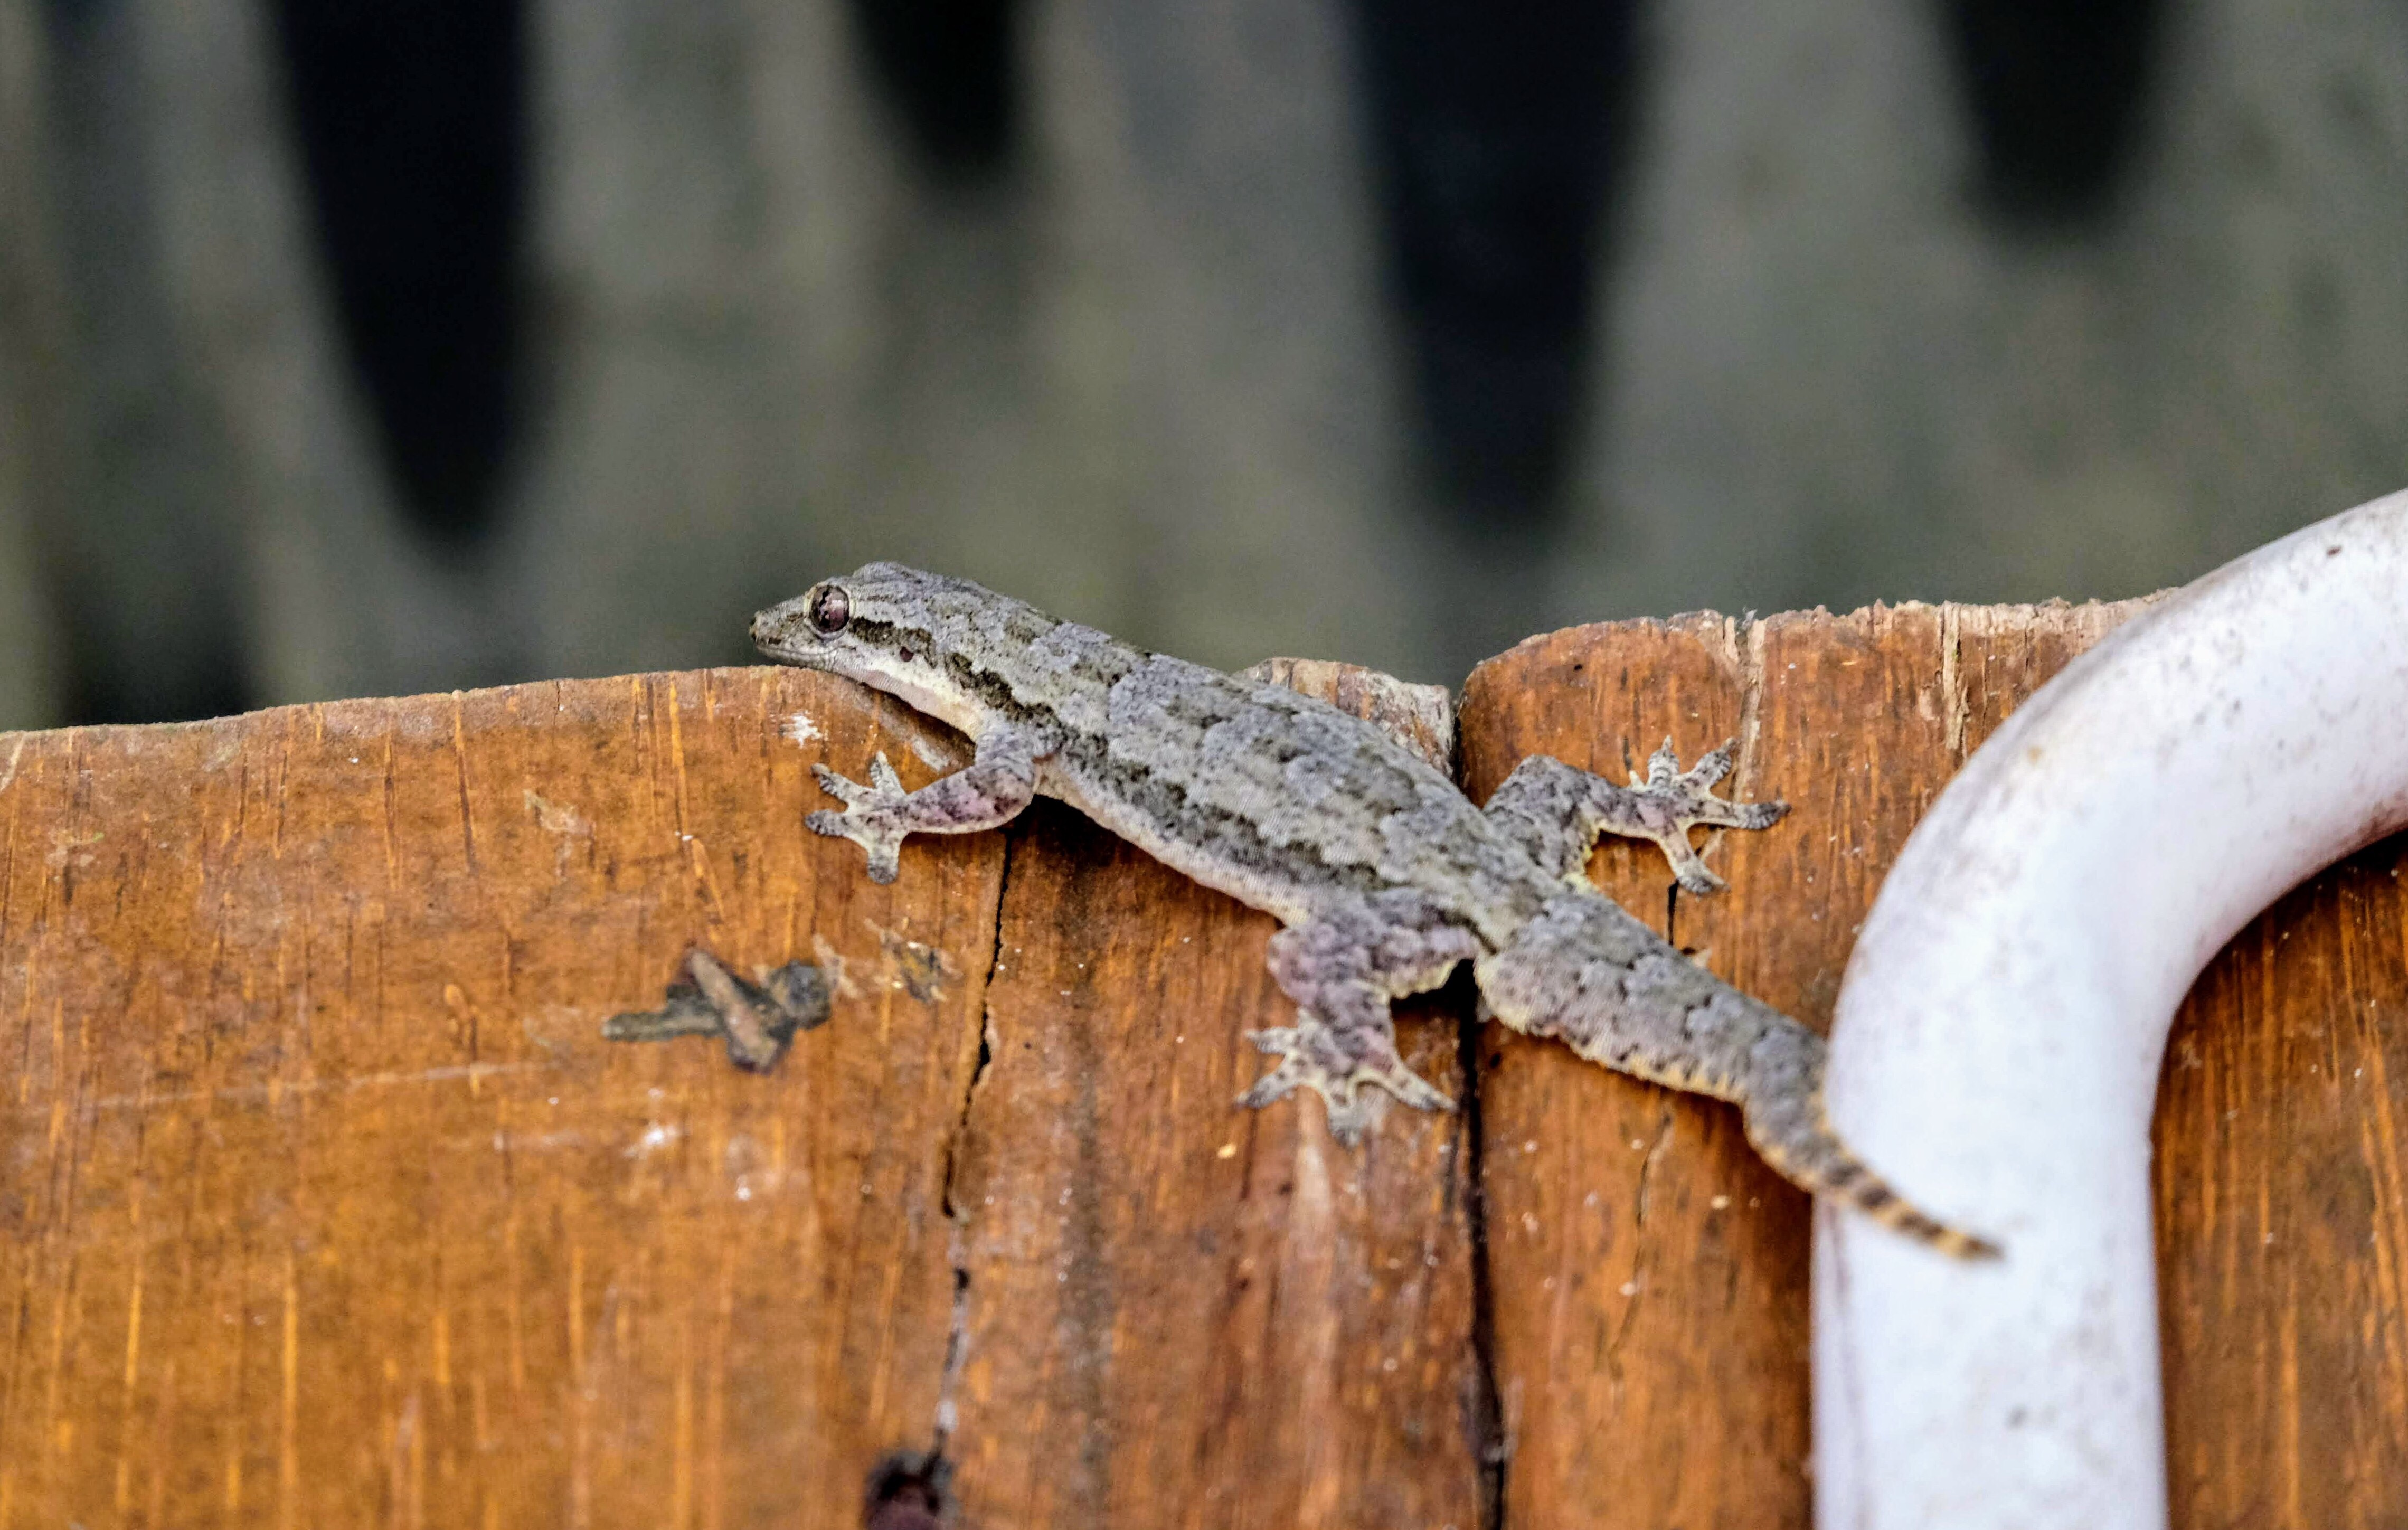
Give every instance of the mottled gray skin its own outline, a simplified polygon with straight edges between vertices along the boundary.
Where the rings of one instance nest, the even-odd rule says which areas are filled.
[[[1784,804],[1733,804],[1710,791],[1731,768],[1727,744],[1682,774],[1668,739],[1641,782],[1622,786],[1541,755],[1525,760],[1481,810],[1442,774],[1379,729],[1316,700],[1138,649],[965,581],[879,562],[756,615],[752,636],[768,658],[862,680],[957,727],[976,743],[969,766],[908,794],[882,754],[867,786],[814,767],[843,810],[810,814],[810,828],[862,845],[874,880],[893,881],[907,835],[980,831],[1008,822],[1039,793],[1061,799],[1182,873],[1277,917],[1268,965],[1298,1010],[1295,1025],[1254,1034],[1255,1044],[1283,1060],[1240,1100],[1259,1108],[1307,1085],[1325,1099],[1333,1136],[1351,1144],[1377,1117],[1380,1091],[1414,1108],[1449,1108],[1451,1101],[1404,1065],[1396,1050],[1389,1000],[1440,985],[1457,964],[1470,961],[1486,1014],[1619,1071],[1739,1104],[1751,1143],[1784,1176],[1956,1254],[1984,1254],[1989,1246],[1917,1213],[1846,1151],[1822,1111],[1822,1038],[1700,969],[1587,882],[1584,863],[1600,833],[1645,837],[1663,847],[1683,887],[1703,894],[1720,886],[1688,844],[1691,825],[1762,830],[1783,815]]]

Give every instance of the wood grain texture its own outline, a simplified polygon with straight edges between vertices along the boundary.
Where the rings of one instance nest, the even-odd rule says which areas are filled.
[[[1532,1044],[1492,1024],[1480,1048],[1488,1252],[1495,1295],[1495,1370],[1508,1437],[1505,1523],[1653,1525],[1789,1523],[1798,1517],[1805,1445],[1805,1207],[1747,1149],[1736,1112],[1604,1072],[1558,1047]],[[1474,799],[1483,801],[1520,759],[1540,752],[1619,779],[1670,732],[1686,763],[1727,737],[1752,732],[1731,623],[1702,619],[1570,631],[1527,643],[1474,673],[1461,714],[1465,770]],[[1730,979],[1744,983],[1760,975],[1698,929],[1697,900],[1674,898],[1660,851],[1618,839],[1601,845],[1590,867],[1611,895]],[[1744,922],[1764,906],[1752,847],[1730,836],[1708,859],[1733,885],[1720,904]],[[1753,748],[1742,752],[1727,793],[1742,799],[1774,792]],[[1799,813],[1775,830],[1794,844]]]
[[[1462,985],[1404,1009],[1407,1057],[1471,1110],[1389,1116],[1359,1152],[1331,1143],[1316,1102],[1233,1107],[1265,1063],[1242,1036],[1289,1012],[1262,965],[1270,920],[1188,884],[1051,803],[1000,834],[912,841],[892,888],[867,882],[855,847],[801,833],[816,760],[858,778],[877,748],[916,786],[961,758],[961,740],[841,681],[756,668],[301,708],[186,726],[0,736],[0,1530],[31,1525],[861,1525],[872,1467],[941,1444],[961,1526],[1790,1526],[1807,1523],[1806,1205],[1748,1153],[1732,1111],[1602,1072],[1559,1048],[1466,1027]],[[2398,842],[2373,847],[2290,896],[2217,959],[2175,1027],[2158,1119],[2160,1246],[2176,1523],[2397,1526],[2408,1475],[2408,922]],[[1820,1025],[1881,873],[1942,783],[2017,701],[2129,609],[1913,608],[1591,627],[1532,640],[1475,674],[1459,717],[1463,770],[1477,797],[1532,751],[1615,773],[1672,732],[1685,758],[1737,735],[1737,795],[1790,800],[1784,823],[1707,846],[1728,894],[1676,900],[1654,851],[1609,842],[1591,865],[1611,891],[1722,974]],[[836,1014],[765,1078],[737,1072],[715,1043],[605,1044],[605,1015],[652,1006],[694,941],[746,970],[802,956],[841,970]],[[1329,665],[1277,669],[1444,751],[1431,700]]]
[[[1041,802],[1014,825],[987,1026],[991,1058],[970,1107],[963,1190],[967,1331],[956,1453],[966,1523],[990,1525],[1473,1527],[1481,1520],[1485,1380],[1475,1348],[1466,1116],[1392,1109],[1367,1147],[1351,1152],[1329,1137],[1320,1100],[1308,1094],[1249,1112],[1233,1102],[1270,1064],[1243,1037],[1294,1015],[1264,965],[1274,921],[1188,881],[1057,805]],[[1443,760],[1445,696],[1339,666],[1274,661],[1262,676],[1325,696]],[[1425,1003],[1401,1007],[1404,1058],[1445,1093],[1461,1097],[1456,1018]]]
[[[2408,962],[2401,843],[2395,839],[2318,877],[2245,930],[2206,972],[2175,1024],[2157,1123],[2158,1232],[2175,1524],[2398,1525],[2408,1491]],[[1734,1113],[1597,1071],[1494,1026],[1480,1049],[1496,1375],[1510,1432],[1504,1523],[1510,1525],[1808,1524],[1805,1204],[1747,1154]],[[1732,888],[1711,901],[1673,896],[1662,866],[1640,847],[1603,846],[1591,867],[1610,890],[1728,979],[1824,1028],[1856,931],[1904,837],[1952,773],[2022,698],[2143,604],[2069,608],[1879,608],[1841,618],[1816,612],[1743,623],[1709,616],[1573,630],[1533,640],[1474,672],[1459,717],[1468,787],[1480,799],[1530,751],[1610,772],[1673,731],[1685,758],[1734,733],[1742,740],[1734,794],[1786,797],[1793,813],[1764,835],[1718,835],[1707,856]]]
[[[2393,1529],[2408,1523],[2408,842],[2396,836],[2350,858],[2290,894],[2239,936],[2199,981],[2171,1034],[2154,1131],[2159,1157],[2155,1182],[2170,1440],[2169,1479],[2177,1524]]]
[[[1241,1111],[1233,1102],[1268,1065],[1242,1032],[1286,1022],[1293,1010],[1263,966],[1273,921],[1190,883],[1050,802],[1014,829],[998,973],[990,990],[991,1065],[974,1096],[963,1187],[968,1323],[956,1451],[968,1523],[988,1525],[1474,1526],[1481,1480],[1464,1117],[1392,1110],[1373,1143],[1351,1152],[1330,1139],[1317,1097]],[[1460,1094],[1455,1025],[1406,1022],[1405,1059],[1444,1091]]]
[[[1003,848],[990,836],[932,847],[907,883],[881,890],[799,831],[812,754],[780,736],[793,712],[812,716],[838,769],[924,735],[906,711],[838,681],[755,668],[291,709],[191,726],[77,731],[0,739],[6,1107],[0,1196],[0,1525],[855,1525],[870,1465],[930,1438],[954,1303],[941,1180],[975,1055]],[[804,1037],[774,1078],[738,1075],[714,1045],[613,1047],[596,1034],[610,1011],[653,1003],[695,940],[743,967],[832,947],[852,977],[833,1023]],[[896,958],[924,949],[948,970],[940,991],[896,981]]]

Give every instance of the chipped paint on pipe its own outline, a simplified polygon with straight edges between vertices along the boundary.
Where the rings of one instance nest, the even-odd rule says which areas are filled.
[[[2150,1121],[2170,1021],[2198,973],[2237,929],[2302,878],[2408,821],[2408,492],[2306,528],[2214,572],[2114,632],[2030,698],[1951,782],[1901,851],[1853,952],[1837,1007],[1827,1093],[1834,1123],[1903,1192],[1937,1215],[2003,1240],[2006,1257],[1988,1265],[1950,1261],[1827,1205],[1817,1208],[1813,1292],[1816,1519],[1823,1530],[2076,1525],[2149,1530],[2166,1523],[2166,1483],[2150,1198]]]

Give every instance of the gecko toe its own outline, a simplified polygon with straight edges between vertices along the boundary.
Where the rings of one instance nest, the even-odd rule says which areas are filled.
[[[865,788],[824,764],[814,764],[811,768],[813,776],[823,791],[850,805],[865,792]]]
[[[1297,1026],[1249,1032],[1246,1037],[1261,1051],[1282,1056],[1282,1063],[1240,1097],[1241,1107],[1259,1108],[1289,1095],[1302,1085],[1323,1098],[1332,1137],[1342,1145],[1353,1147],[1377,1123],[1390,1097],[1417,1110],[1447,1111],[1455,1107],[1450,1097],[1412,1072],[1386,1039],[1366,1046],[1367,1038],[1345,1036],[1314,1016],[1304,1015]]]
[[[1683,890],[1695,895],[1708,895],[1723,890],[1727,886],[1724,879],[1708,869],[1702,864],[1693,863],[1677,869],[1676,879]]]
[[[1733,756],[1736,740],[1732,739],[1700,756],[1694,765],[1677,778],[1680,782],[1703,794],[1729,775],[1733,767]]]
[[[1733,805],[1736,809],[1733,822],[1730,826],[1748,830],[1761,830],[1770,827],[1787,814],[1790,806],[1784,801],[1774,800],[1767,802]]]
[[[1375,1078],[1366,1078],[1362,1081],[1375,1083],[1409,1108],[1432,1112],[1451,1112],[1455,1107],[1451,1097],[1399,1065],[1392,1074]]]
[[[813,773],[823,791],[843,802],[847,813],[861,813],[895,808],[910,794],[904,792],[891,765],[882,754],[873,757],[868,783],[855,782],[824,765],[814,764]]]
[[[1241,1108],[1259,1109],[1283,1099],[1303,1080],[1301,1070],[1291,1057],[1265,1075],[1239,1096],[1236,1103]],[[1266,1033],[1249,1033],[1249,1038],[1263,1047],[1262,1037]]]
[[[1376,1093],[1357,1090],[1351,1098],[1341,1103],[1334,1100],[1328,1102],[1326,1113],[1329,1134],[1340,1145],[1351,1149],[1358,1146],[1366,1134],[1377,1124],[1385,1101]]]
[[[1659,789],[1670,785],[1677,779],[1680,772],[1679,757],[1672,737],[1667,736],[1662,745],[1647,760],[1643,785]],[[1643,783],[1634,775],[1632,785],[1639,786]]]
[[[820,835],[847,839],[861,847],[867,857],[867,875],[875,883],[893,883],[899,876],[899,851],[907,831],[892,824],[877,822],[856,808],[843,811],[821,810],[809,814],[805,820],[806,827]]]
[[[805,825],[812,832],[825,836],[849,837],[843,814],[838,811],[822,809],[806,815]]]

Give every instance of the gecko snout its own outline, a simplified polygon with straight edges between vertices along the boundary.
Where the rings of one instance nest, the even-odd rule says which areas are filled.
[[[783,655],[806,622],[806,597],[796,597],[759,610],[752,619],[750,636],[756,648],[774,656]]]

